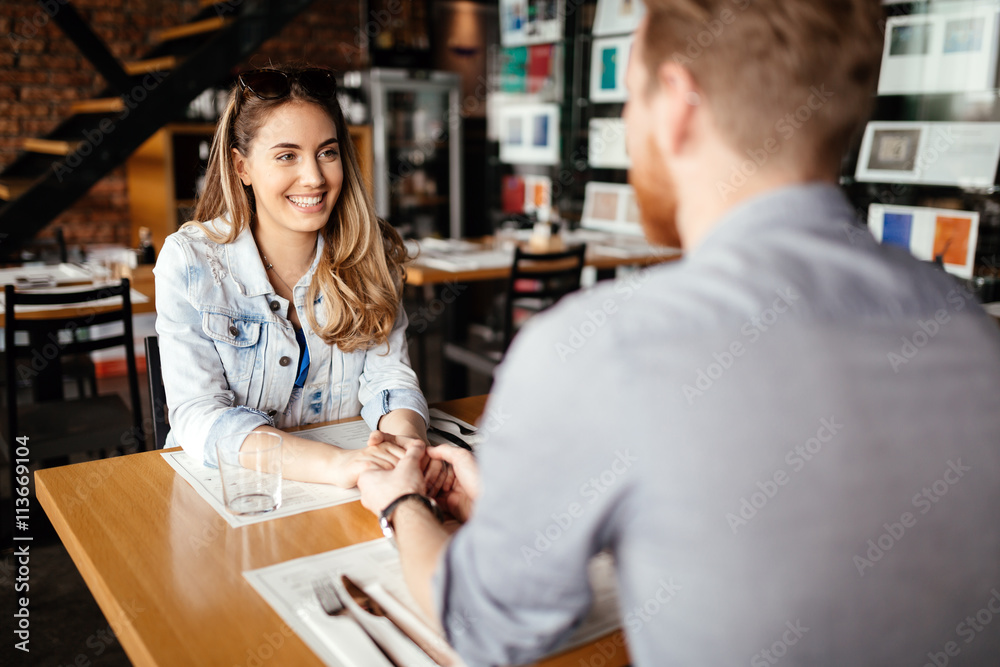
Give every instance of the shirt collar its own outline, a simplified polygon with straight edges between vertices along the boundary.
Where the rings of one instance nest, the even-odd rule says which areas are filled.
[[[830,229],[832,219],[852,220],[852,211],[842,191],[833,184],[817,182],[780,187],[758,195],[738,204],[724,214],[689,255],[693,257],[718,245],[744,241],[765,232],[792,227],[803,229]]]
[[[255,296],[273,294],[274,289],[269,280],[254,238],[249,226],[245,226],[233,242],[226,244],[227,260],[230,274],[244,296]],[[310,268],[297,284],[296,287],[309,284],[324,250],[325,242],[322,234],[317,234],[317,248]]]

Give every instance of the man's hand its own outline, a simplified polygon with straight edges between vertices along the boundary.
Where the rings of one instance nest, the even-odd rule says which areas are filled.
[[[461,448],[450,445],[443,444],[426,450],[429,458],[447,463],[454,469],[455,479],[449,489],[447,485],[437,494],[436,500],[442,505],[457,519],[463,523],[470,518],[476,501],[480,494],[481,490],[478,466],[471,452]]]
[[[369,439],[369,447],[376,438],[392,439],[405,447],[405,453],[391,470],[375,469],[362,472],[358,478],[357,485],[361,493],[361,502],[370,511],[377,516],[396,498],[409,493],[425,494],[427,490],[422,464],[426,449],[425,443],[417,439],[406,438],[406,444],[398,442],[404,438],[380,433],[375,431]]]

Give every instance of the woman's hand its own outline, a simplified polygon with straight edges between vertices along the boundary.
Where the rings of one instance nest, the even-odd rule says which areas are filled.
[[[418,445],[422,446],[423,442],[414,438],[407,438],[400,436],[392,436],[374,430],[369,437],[366,447],[358,450],[340,450],[340,454],[335,462],[332,483],[343,488],[352,488],[356,486],[359,475],[367,470],[392,470],[410,447]]]

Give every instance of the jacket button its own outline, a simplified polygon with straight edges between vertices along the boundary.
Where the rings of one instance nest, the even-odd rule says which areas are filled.
[[[283,367],[284,367],[288,366],[291,362],[291,360],[288,356],[284,356],[279,359],[279,365]]]
[[[277,410],[272,409],[267,412],[267,416],[272,417],[276,416],[277,412]]]
[[[229,329],[229,331],[230,335],[234,337],[238,337],[239,331],[238,327],[232,326]]]
[[[271,310],[275,312],[279,310],[280,306],[280,303],[276,300],[272,300],[269,305]]]

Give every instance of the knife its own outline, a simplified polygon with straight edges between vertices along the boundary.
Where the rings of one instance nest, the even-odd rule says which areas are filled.
[[[429,433],[433,433],[458,446],[471,452],[473,451],[470,445],[458,436],[452,433],[431,425],[429,425],[427,429]]]
[[[453,656],[436,646],[398,615],[388,613],[386,609],[346,575],[342,575],[341,580],[346,590],[357,605],[372,615],[386,619],[430,658],[441,667],[452,667],[456,664]]]

